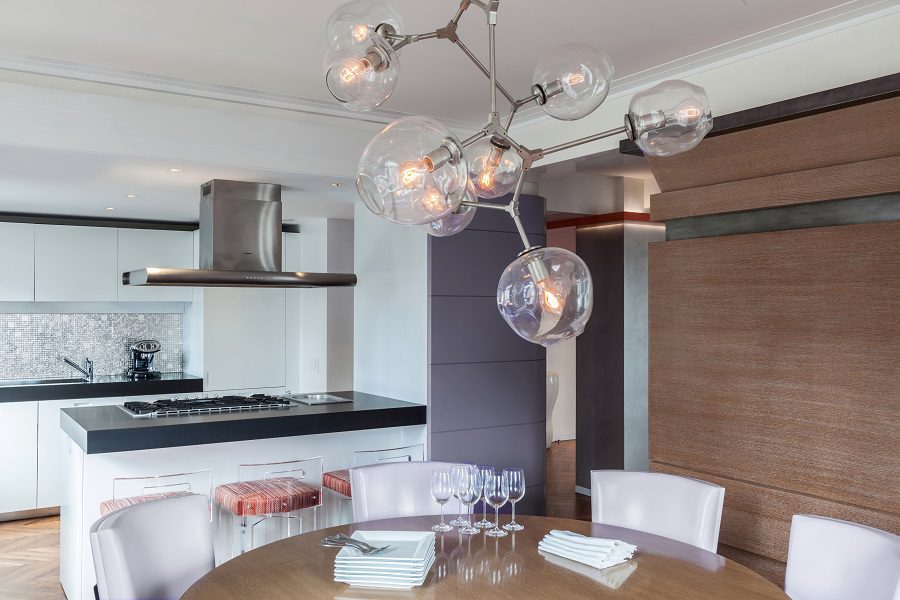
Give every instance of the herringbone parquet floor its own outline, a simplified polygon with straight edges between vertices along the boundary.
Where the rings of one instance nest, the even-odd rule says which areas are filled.
[[[23,520],[0,523],[0,600],[66,600],[59,582],[59,517],[46,517],[46,518]]]

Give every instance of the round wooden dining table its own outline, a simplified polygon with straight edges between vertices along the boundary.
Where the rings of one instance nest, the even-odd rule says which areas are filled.
[[[255,549],[220,565],[189,588],[181,600],[302,600],[335,599],[360,600],[414,599],[469,600],[479,597],[494,600],[566,599],[589,598],[593,599],[642,600],[785,600],[789,598],[772,583],[756,573],[724,557],[681,542],[638,531],[594,523],[558,518],[526,516],[519,518],[525,529],[502,538],[462,535],[455,531],[436,534],[435,561],[423,585],[407,590],[395,590],[355,587],[333,581],[334,558],[338,549],[319,546],[320,539],[336,533],[352,534],[356,530],[387,531],[428,531],[436,517],[409,517],[345,525],[298,535]],[[638,547],[633,558],[624,564],[601,570],[538,551],[538,541],[552,529],[568,530],[582,534],[625,541]]]

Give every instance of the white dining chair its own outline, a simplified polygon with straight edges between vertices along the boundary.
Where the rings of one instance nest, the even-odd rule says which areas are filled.
[[[633,472],[614,470],[596,470],[591,472],[592,518],[594,522],[634,529],[684,542],[716,553],[724,498],[724,488],[701,480],[661,473]]]
[[[90,540],[97,581],[97,590],[100,600],[177,599],[198,579],[214,568],[214,556],[208,498],[198,493],[150,501],[120,509],[100,518],[90,529]]]
[[[359,522],[391,518],[424,515],[435,515],[440,513],[441,507],[431,496],[431,485],[432,473],[437,470],[450,470],[453,463],[432,461],[387,463],[350,468],[350,479],[353,492],[352,498],[353,520]],[[444,507],[444,514],[452,514],[459,511],[459,503],[454,497]]]
[[[793,515],[785,579],[785,592],[794,600],[845,600],[849,598],[872,600],[900,600],[900,537],[884,531],[850,522],[812,515]]]

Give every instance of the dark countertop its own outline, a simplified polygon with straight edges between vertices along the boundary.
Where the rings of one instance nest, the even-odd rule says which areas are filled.
[[[426,406],[360,392],[343,391],[328,393],[352,399],[352,403],[309,406],[301,404],[288,409],[175,417],[133,418],[119,406],[78,407],[61,410],[60,424],[62,429],[86,454],[95,454],[251,440],[426,424]]]
[[[91,383],[80,379],[38,380],[0,380],[0,403],[6,402],[67,399],[102,398],[106,397],[190,393],[203,392],[203,378],[178,371],[178,373],[162,373],[158,378],[146,380],[133,380],[124,375],[96,376]]]

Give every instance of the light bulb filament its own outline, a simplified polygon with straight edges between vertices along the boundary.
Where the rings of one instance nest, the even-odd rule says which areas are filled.
[[[505,149],[492,144],[490,153],[485,158],[483,167],[479,176],[479,187],[483,190],[489,190],[494,186],[495,173],[501,162]]]
[[[404,187],[411,188],[418,186],[422,180],[422,176],[426,169],[422,161],[408,161],[400,165],[400,182]]]
[[[569,85],[574,85],[582,83],[585,81],[584,75],[580,73],[574,73],[569,76],[568,81]]]
[[[362,42],[368,37],[368,33],[369,29],[367,25],[363,24],[360,24],[353,27],[351,31],[351,34],[355,41]]]

